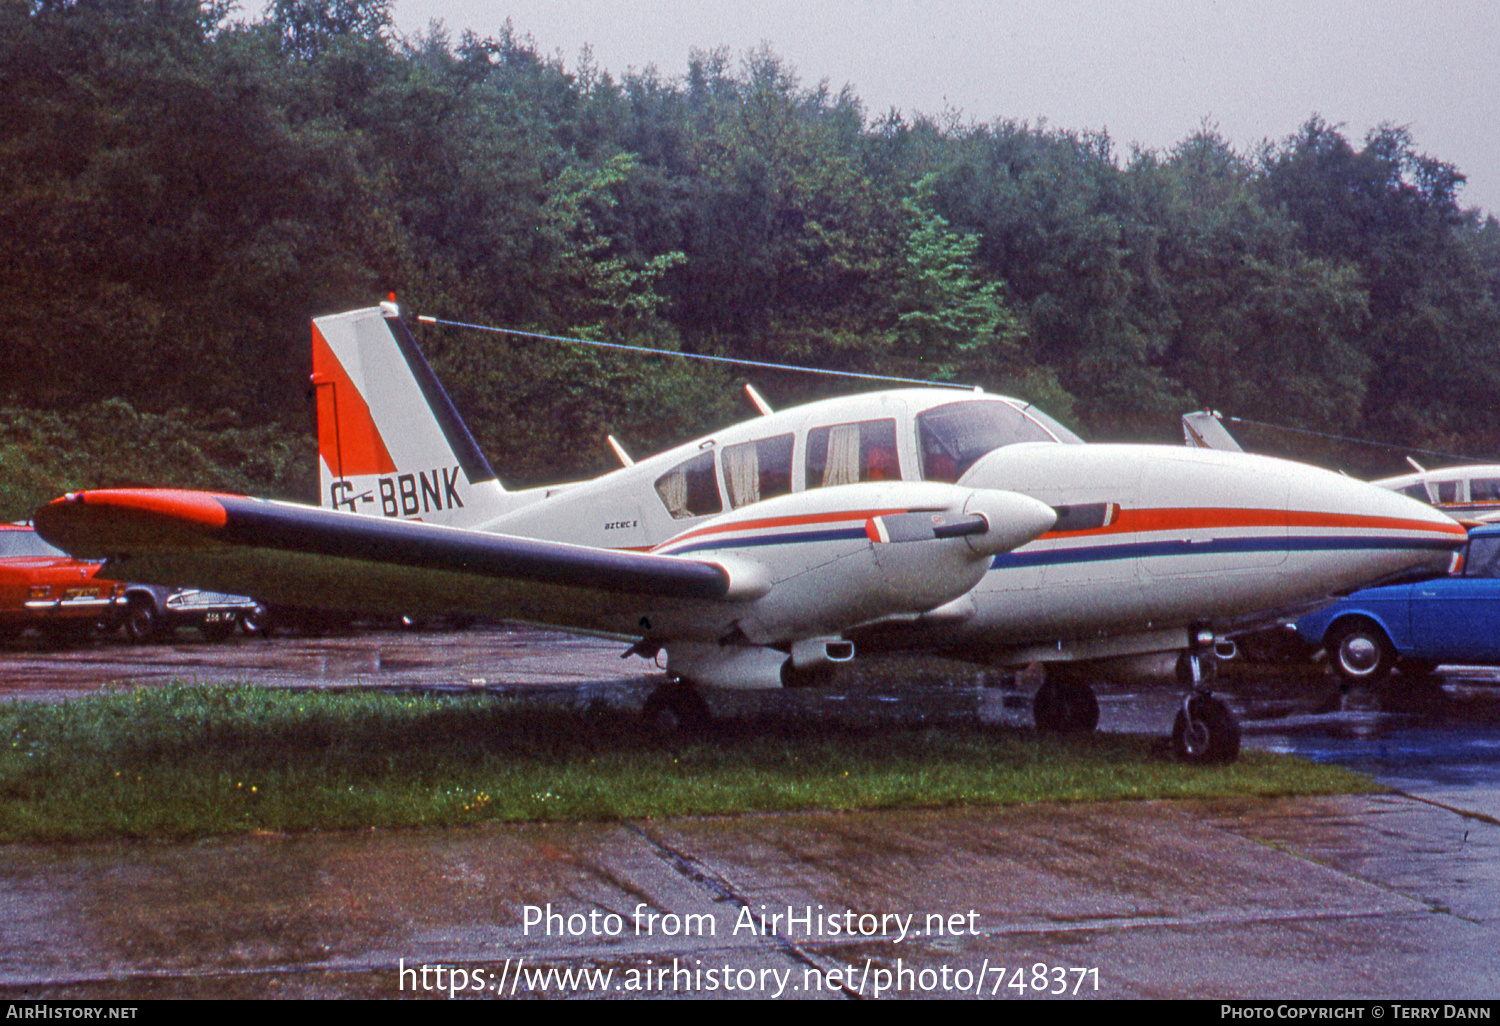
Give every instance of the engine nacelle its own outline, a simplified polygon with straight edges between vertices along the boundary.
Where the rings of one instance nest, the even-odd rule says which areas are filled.
[[[894,615],[916,615],[957,600],[983,579],[995,554],[1020,546],[1046,532],[1056,522],[1055,510],[1041,502],[1017,493],[936,483],[882,482],[832,487],[774,498],[714,519],[675,538],[655,551],[719,565],[729,578],[735,644],[793,646],[812,639],[838,637],[855,625]],[[681,621],[661,633],[694,642],[692,626]]]

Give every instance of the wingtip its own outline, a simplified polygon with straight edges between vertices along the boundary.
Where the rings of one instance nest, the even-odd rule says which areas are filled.
[[[227,510],[222,500],[231,497],[213,493],[174,489],[99,489],[67,493],[49,503],[44,509],[76,505],[137,511],[156,514],[215,528],[222,528],[227,522]]]

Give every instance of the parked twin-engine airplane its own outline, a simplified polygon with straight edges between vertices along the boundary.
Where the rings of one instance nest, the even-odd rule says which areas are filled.
[[[591,481],[520,491],[503,489],[391,304],[314,320],[313,341],[324,508],[216,494],[157,490],[86,491],[59,498],[36,513],[42,536],[78,556],[107,559],[106,576],[253,594],[266,602],[404,612],[463,610],[628,637],[636,654],[665,657],[669,680],[647,703],[650,714],[691,719],[703,708],[694,686],[775,687],[813,682],[861,646],[918,646],[1000,666],[1042,661],[1057,670],[1118,656],[1185,649],[1195,685],[1173,725],[1177,750],[1195,762],[1233,759],[1240,744],[1236,720],[1200,684],[1198,652],[1216,636],[1420,565],[1444,566],[1465,535],[1453,521],[1405,497],[1318,469],[1259,456],[1142,445],[1089,445],[1029,404],[1000,396],[941,388],[900,389],[827,400],[761,417],[635,462]],[[1034,700],[1039,728],[1093,730],[1099,705],[1081,674],[1053,672]]]

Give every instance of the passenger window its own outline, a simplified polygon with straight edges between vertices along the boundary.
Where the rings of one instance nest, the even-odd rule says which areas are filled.
[[[1465,576],[1484,578],[1500,578],[1500,537],[1484,537],[1471,539],[1464,569]]]
[[[1458,482],[1454,481],[1445,481],[1436,484],[1438,498],[1435,500],[1439,503],[1449,504],[1457,502],[1457,490]]]
[[[723,508],[717,485],[712,451],[700,454],[681,464],[657,480],[655,486],[660,497],[673,519],[682,519],[719,513]]]
[[[896,446],[895,420],[887,419],[815,428],[808,433],[806,461],[806,487],[810,489],[866,481],[899,480],[901,475]]]
[[[731,509],[777,496],[790,493],[794,435],[786,434],[766,439],[725,447],[722,451],[725,480]]]
[[[1038,441],[1054,442],[1060,440],[1030,417],[1007,403],[996,401],[964,401],[933,408],[917,416],[921,478],[925,480],[955,482],[981,457],[998,448],[1019,442]],[[1067,439],[1077,439],[1058,424],[1057,431],[1066,432]]]
[[[1500,479],[1472,479],[1470,483],[1470,501],[1479,502],[1495,502],[1500,501]]]

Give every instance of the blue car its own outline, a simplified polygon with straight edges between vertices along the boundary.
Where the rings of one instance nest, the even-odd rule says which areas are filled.
[[[1429,674],[1439,663],[1500,664],[1500,529],[1499,525],[1472,529],[1459,570],[1445,577],[1360,590],[1324,609],[1301,618],[1294,625],[1300,638],[1323,646],[1335,671],[1349,684],[1375,684],[1396,666],[1413,675]]]

